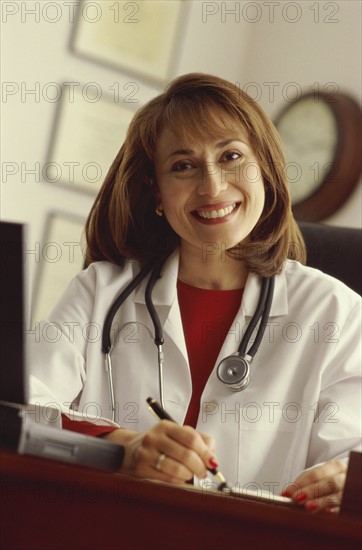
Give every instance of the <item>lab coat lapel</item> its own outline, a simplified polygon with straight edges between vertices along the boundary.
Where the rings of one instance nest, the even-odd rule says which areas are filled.
[[[238,312],[232,324],[221,349],[216,364],[225,357],[236,352],[242,339],[246,326],[250,321],[256,309],[260,294],[261,286],[261,277],[251,272],[247,279],[240,307]],[[275,287],[271,309],[269,317],[285,315],[288,313],[287,291],[284,270],[283,272],[275,277]]]
[[[261,286],[261,277],[260,277],[254,273],[250,273],[247,279],[244,291],[242,303],[242,308],[245,318],[250,317],[253,315],[256,309],[260,294]],[[284,269],[281,273],[275,276],[275,285],[273,299],[270,313],[270,317],[282,315],[286,315],[288,312],[287,287]]]
[[[177,296],[177,282],[179,262],[179,253],[176,249],[166,261],[162,269],[160,280],[156,282],[152,295],[152,301],[157,310],[164,332],[169,336],[181,353],[185,361],[188,363],[188,357]],[[135,295],[134,303],[140,303],[145,304],[145,293],[148,280],[148,276],[141,284]]]

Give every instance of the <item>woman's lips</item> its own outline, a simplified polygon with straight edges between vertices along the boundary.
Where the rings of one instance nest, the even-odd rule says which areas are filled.
[[[240,206],[240,202],[238,203],[232,203],[226,206],[216,208],[211,205],[207,208],[201,208],[192,212],[193,217],[197,219],[200,223],[211,225],[209,224],[214,224],[223,223],[229,220],[235,213]]]

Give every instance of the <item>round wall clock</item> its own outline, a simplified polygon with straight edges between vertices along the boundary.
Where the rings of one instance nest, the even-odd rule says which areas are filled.
[[[352,97],[342,93],[311,92],[303,95],[283,109],[275,121],[275,125],[281,137],[287,164],[286,169],[291,193],[293,212],[296,219],[307,221],[320,221],[332,215],[347,199],[358,180],[362,168],[361,141],[362,120],[360,107]]]

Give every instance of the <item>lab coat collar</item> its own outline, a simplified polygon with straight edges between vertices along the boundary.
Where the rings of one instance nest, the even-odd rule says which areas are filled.
[[[161,271],[161,277],[158,281],[157,280],[152,293],[152,300],[154,305],[163,305],[168,306],[172,305],[176,295],[177,282],[179,263],[179,252],[177,248],[166,260]],[[145,304],[145,293],[149,277],[147,276],[142,282],[135,294],[134,302]]]
[[[179,260],[179,252],[177,248],[167,259],[162,269],[161,279],[156,282],[152,295],[154,305],[167,306],[171,306],[175,300],[176,294]],[[254,273],[250,273],[247,279],[242,302],[242,307],[245,317],[252,316],[256,309],[260,293],[261,283],[261,278]],[[287,285],[284,270],[275,277],[275,286],[273,299],[270,316],[286,315],[288,312]],[[141,284],[136,292],[134,302],[145,304],[145,294],[148,278],[146,277]]]
[[[242,305],[243,312],[245,317],[251,317],[256,310],[261,288],[261,277],[251,272],[248,276],[245,287],[243,296]],[[273,299],[269,317],[284,315],[288,314],[287,284],[284,270],[279,274],[275,276],[275,285]]]
[[[188,357],[177,296],[177,282],[179,263],[179,251],[175,250],[167,259],[164,264],[161,271],[161,279],[156,281],[152,295],[152,301],[154,305],[159,307],[158,313],[165,332],[169,337],[183,357],[187,371],[186,377],[181,370],[174,372],[174,377],[166,376],[165,387],[165,394],[176,403],[181,402],[182,390],[190,399],[192,390],[191,380],[191,376],[188,365]],[[145,277],[135,294],[134,300],[136,303],[145,304],[145,293],[149,277]],[[170,379],[177,380],[177,384],[168,385]],[[167,306],[162,308],[159,306]]]

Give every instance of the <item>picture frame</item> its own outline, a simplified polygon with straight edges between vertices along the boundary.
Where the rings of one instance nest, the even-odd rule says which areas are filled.
[[[79,86],[73,86],[70,91],[64,83],[62,87],[63,92],[56,111],[43,174],[44,181],[54,185],[63,185],[70,189],[96,195],[100,188],[107,173],[125,138],[130,123],[138,106],[138,101],[131,101],[134,97],[129,96],[129,101],[116,102],[112,96],[103,92],[100,88],[96,87],[91,88],[87,85],[83,86],[79,82]]]
[[[157,86],[163,86],[170,78],[175,69],[180,51],[179,47],[182,42],[182,28],[186,18],[187,8],[186,3],[181,0],[139,0],[135,1],[107,0],[100,2],[86,2],[82,0],[78,8],[75,22],[69,45],[71,52],[75,55],[94,62],[100,63],[113,69],[135,75]]]
[[[82,238],[86,219],[81,217],[60,211],[55,211],[48,214],[45,221],[43,241],[39,244],[38,265],[36,270],[32,296],[31,317],[33,323],[46,319],[73,277],[83,269],[85,262],[85,243]]]

